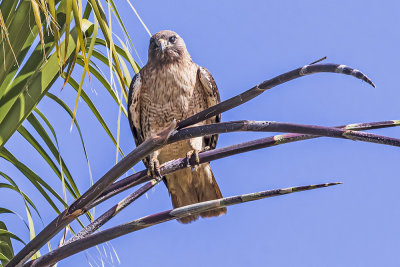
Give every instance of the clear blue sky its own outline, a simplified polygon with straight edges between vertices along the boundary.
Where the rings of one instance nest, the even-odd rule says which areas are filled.
[[[399,149],[394,147],[335,139],[320,138],[251,152],[213,162],[212,167],[223,194],[227,196],[283,187],[339,181],[343,181],[343,185],[248,203],[228,208],[228,215],[215,219],[200,220],[188,226],[172,221],[121,237],[111,242],[119,256],[122,266],[306,266],[399,266],[400,230],[400,196],[397,190],[400,186],[398,171],[400,159]],[[400,119],[400,92],[398,84],[400,54],[399,1],[213,1],[165,1],[132,1],[135,7],[152,33],[165,29],[175,30],[183,37],[194,61],[210,70],[218,85],[223,100],[250,88],[259,82],[326,56],[326,62],[345,64],[359,69],[368,75],[377,85],[376,89],[352,77],[334,74],[320,74],[308,76],[277,87],[240,107],[223,114],[223,121],[244,119],[289,122],[330,126],[350,123]],[[115,162],[115,149],[82,102],[79,108],[79,120],[85,137],[94,179],[101,177]],[[39,106],[51,119],[59,123],[57,131],[62,152],[67,161],[76,168],[72,170],[73,175],[79,177],[80,189],[88,188],[89,181],[86,163],[77,139],[76,129],[69,134],[70,119],[48,100]],[[166,188],[161,184],[109,222],[108,227],[171,208],[170,200]],[[127,4],[122,1],[119,5],[122,17],[143,62],[147,60],[148,36]],[[117,107],[107,108],[108,95],[98,82],[86,83],[87,92],[92,94],[103,115],[116,133]],[[268,135],[268,133],[234,133],[220,136],[218,147]],[[88,266],[86,257],[99,259],[99,252],[92,248],[89,253],[81,253],[61,262],[58,266]],[[127,120],[123,119],[121,130],[121,146],[126,152],[135,148]],[[17,135],[6,145],[18,154],[30,154],[30,150]],[[72,105],[75,94],[68,88],[59,94],[59,87],[52,90]],[[45,177],[56,180],[44,162],[37,161],[35,166],[44,166],[38,171]],[[375,130],[375,133],[400,137],[400,129]],[[96,209],[97,215],[123,197],[119,196]],[[55,216],[51,210],[43,211],[43,219],[46,224]],[[19,173],[5,165],[13,175],[29,188]],[[16,202],[14,208],[21,207],[22,203]],[[38,157],[32,151],[32,161]],[[119,266],[109,263],[107,258],[106,266]],[[61,188],[55,181],[54,187]],[[143,169],[141,163],[136,169]],[[93,88],[99,96],[94,96]]]

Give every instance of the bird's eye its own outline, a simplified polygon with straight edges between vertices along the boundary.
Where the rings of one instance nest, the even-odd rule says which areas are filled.
[[[169,38],[169,42],[171,43],[175,43],[176,41],[176,36],[173,36]]]

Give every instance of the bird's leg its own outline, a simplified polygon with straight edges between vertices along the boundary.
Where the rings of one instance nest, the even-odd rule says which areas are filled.
[[[160,173],[160,164],[158,159],[159,151],[157,150],[150,154],[150,160],[147,175],[152,177],[156,179],[158,179],[162,177]]]
[[[192,167],[192,169],[197,170],[199,165],[200,165],[199,153],[204,149],[202,149],[203,143],[203,139],[202,137],[198,137],[196,138],[192,138],[187,141],[189,141],[189,145],[193,149],[187,152],[186,157],[188,161],[194,156],[195,163],[194,164]]]

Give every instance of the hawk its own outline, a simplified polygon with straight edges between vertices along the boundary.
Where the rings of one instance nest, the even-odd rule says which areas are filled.
[[[150,40],[147,63],[134,77],[130,86],[128,102],[128,116],[135,142],[137,146],[153,135],[169,126],[174,119],[178,122],[184,119],[220,102],[220,98],[217,86],[212,76],[207,69],[199,66],[193,62],[186,48],[184,41],[176,32],[165,30],[153,35]],[[163,178],[171,197],[174,208],[205,201],[222,198],[221,192],[210,167],[209,163],[202,163],[192,169],[186,168],[167,175]],[[211,136],[199,137],[189,139],[170,144],[152,153],[143,162],[153,177],[159,174],[159,165],[178,158],[194,156],[198,164],[198,153],[207,148],[214,149],[218,139],[218,135]],[[209,217],[218,216],[226,213],[226,207],[200,213],[200,217]],[[220,122],[221,114],[200,123],[195,126]],[[193,215],[177,220],[183,223],[188,223],[198,219],[199,215]]]

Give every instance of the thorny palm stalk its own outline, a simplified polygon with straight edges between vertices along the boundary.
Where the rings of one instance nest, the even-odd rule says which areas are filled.
[[[124,158],[111,169],[68,208],[63,212],[49,224],[33,239],[6,265],[9,266],[20,266],[32,256],[48,241],[57,233],[67,225],[85,212],[90,204],[108,187],[119,177],[131,167],[153,151],[159,149],[173,140],[168,138],[175,127],[173,123],[170,128],[163,131],[156,136],[144,142]],[[285,82],[310,74],[322,72],[343,73],[361,79],[374,86],[372,82],[369,78],[359,71],[343,65],[335,64],[317,64],[313,65],[307,65],[263,82],[249,90],[237,96],[227,100],[213,107],[207,109],[179,123],[178,129],[184,127],[192,125],[230,109],[246,102],[267,90]],[[183,140],[193,136],[180,135],[181,131],[178,131],[173,141]],[[334,129],[333,132],[338,136],[346,137],[344,132]],[[354,137],[358,135],[351,132],[350,136]],[[318,133],[310,132],[314,134],[320,135]],[[381,137],[384,141],[386,137]],[[187,131],[187,129],[183,129],[182,131]],[[311,133],[307,132],[299,132],[301,133]],[[178,135],[181,139],[177,139]]]

